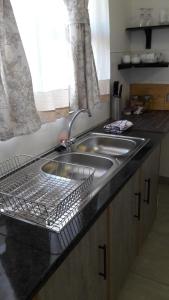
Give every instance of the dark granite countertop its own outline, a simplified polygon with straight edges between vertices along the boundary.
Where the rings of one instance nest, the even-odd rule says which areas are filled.
[[[123,169],[112,179],[106,184],[103,188],[84,208],[59,234],[47,230],[28,223],[24,223],[5,216],[0,216],[0,299],[7,300],[22,300],[31,299],[45,283],[51,275],[59,266],[84,235],[94,223],[108,205],[109,205],[113,198],[135,172],[150,153],[161,141],[165,134],[147,131],[134,130],[134,128],[127,131],[125,135],[132,136],[150,138],[151,140],[131,161],[127,163]],[[103,126],[99,126],[93,131],[103,132]]]
[[[166,133],[169,131],[169,111],[148,111],[140,115],[136,115],[126,116],[122,117],[133,122],[134,124],[133,129],[139,130],[143,131],[144,130],[153,132]]]

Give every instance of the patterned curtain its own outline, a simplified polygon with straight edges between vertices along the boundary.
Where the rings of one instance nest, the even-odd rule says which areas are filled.
[[[90,111],[99,101],[99,91],[98,82],[95,65],[92,47],[91,42],[91,33],[89,17],[88,8],[88,4],[89,0],[64,0],[68,10],[69,17],[68,34],[69,40],[71,44],[72,53],[74,68],[74,81],[71,87],[71,101],[70,106],[72,110],[76,110],[80,108],[88,108]]]
[[[27,61],[13,13],[10,0],[0,0],[0,140],[5,140],[20,135],[28,134],[34,132],[40,128],[41,124],[40,119],[36,111],[34,100],[31,77]]]

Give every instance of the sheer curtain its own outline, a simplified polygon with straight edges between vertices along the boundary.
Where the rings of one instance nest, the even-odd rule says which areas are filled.
[[[72,75],[72,64],[71,55],[68,42],[66,35],[67,10],[62,0],[50,0],[46,1],[38,0],[11,0],[18,25],[27,57],[30,66],[33,83],[34,92],[37,109],[40,111],[48,111],[69,106],[69,88]]]
[[[74,71],[74,84],[72,85],[71,96],[71,108],[74,110],[83,108],[87,109],[91,112],[93,108],[99,101],[99,93],[98,80],[96,71],[94,58],[92,46],[91,41],[91,31],[89,18],[88,5],[88,0],[64,0],[68,11],[68,26],[69,38],[72,54],[73,63]]]
[[[41,125],[41,123],[35,107],[30,71],[20,37],[11,5],[10,0],[6,0],[4,1],[0,1],[0,140],[6,140],[19,135],[23,135],[31,133],[39,129]]]

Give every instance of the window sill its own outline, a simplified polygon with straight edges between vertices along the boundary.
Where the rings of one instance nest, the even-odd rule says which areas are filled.
[[[64,107],[66,108],[58,108],[54,110],[48,111],[39,111],[39,113],[42,123],[54,122],[55,121],[58,119],[65,117],[69,114],[69,107]],[[106,102],[110,100],[110,95],[108,94],[104,95],[100,95],[100,98],[101,102]]]

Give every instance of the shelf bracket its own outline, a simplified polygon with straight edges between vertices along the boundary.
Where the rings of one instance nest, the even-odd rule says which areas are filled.
[[[145,28],[144,30],[146,37],[146,49],[151,49],[152,37],[152,28],[148,27],[150,28]]]

